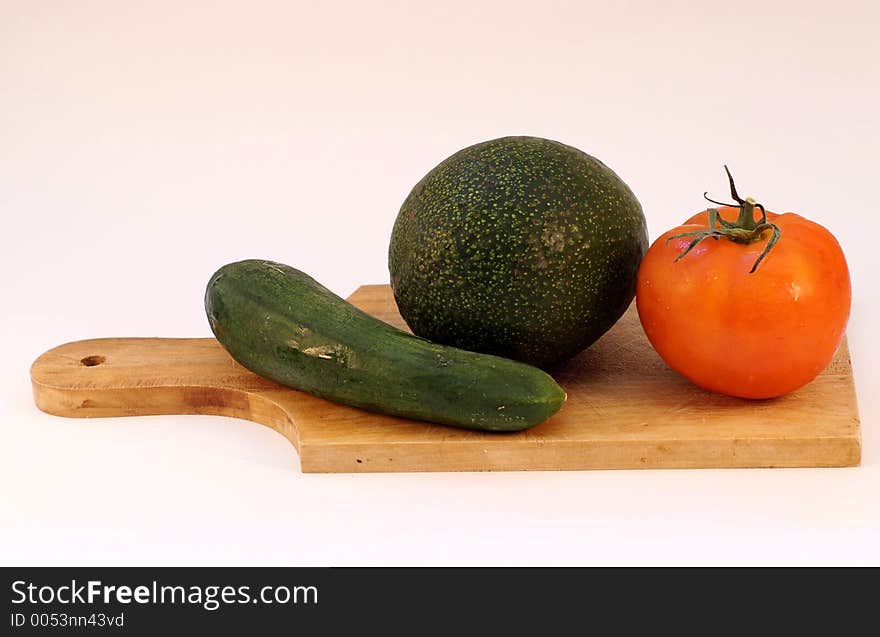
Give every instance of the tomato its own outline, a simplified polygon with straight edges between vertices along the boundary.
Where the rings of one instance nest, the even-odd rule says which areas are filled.
[[[710,212],[702,211],[658,238],[645,255],[638,274],[636,299],[640,320],[652,345],[669,366],[704,389],[743,398],[760,399],[782,396],[812,381],[830,362],[842,339],[850,315],[851,287],[846,259],[836,239],[826,228],[796,214],[766,212],[751,199],[740,200],[731,179],[731,191],[740,206],[716,208],[722,221],[709,228]],[[775,234],[777,241],[767,249]]]

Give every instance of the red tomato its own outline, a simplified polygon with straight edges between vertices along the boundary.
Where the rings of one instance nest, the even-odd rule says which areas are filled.
[[[778,240],[751,272],[775,231],[770,227],[756,233],[753,243],[736,242],[728,236],[706,237],[678,259],[698,235],[675,236],[709,230],[709,215],[705,210],[660,237],[652,244],[641,263],[637,285],[637,306],[641,322],[652,345],[669,366],[704,389],[744,398],[759,399],[780,396],[809,383],[828,365],[840,344],[850,314],[851,288],[847,263],[838,242],[827,229],[794,213],[766,213],[766,222],[778,228]],[[734,223],[742,208],[724,207],[719,209],[721,219]],[[746,200],[753,226],[762,219],[758,209],[752,210],[753,200]]]

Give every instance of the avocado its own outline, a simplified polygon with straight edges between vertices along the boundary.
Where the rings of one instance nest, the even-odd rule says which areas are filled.
[[[409,193],[396,218],[390,241],[389,266],[392,289],[402,317],[415,334],[435,342],[510,358],[545,368],[567,360],[593,343],[619,319],[634,297],[637,270],[649,243],[642,207],[629,187],[605,163],[573,147],[544,138],[517,136],[486,141],[460,150],[432,169]]]

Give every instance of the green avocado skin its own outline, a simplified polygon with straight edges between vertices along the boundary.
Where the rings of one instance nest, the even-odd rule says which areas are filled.
[[[440,345],[412,335],[369,316],[300,271],[283,264],[262,260],[247,260],[222,266],[208,281],[204,306],[213,334],[236,361],[257,374],[276,382],[335,402],[385,414],[482,431],[518,431],[542,422],[561,408],[566,394],[549,375],[537,368],[511,360]]]
[[[411,191],[399,211],[392,233],[389,251],[391,283],[400,313],[413,332],[432,341],[514,359],[545,368],[567,360],[597,340],[622,316],[634,297],[637,270],[648,246],[646,221],[640,204],[628,186],[601,161],[575,148],[550,140],[534,137],[506,137],[473,145],[452,155],[429,172]]]

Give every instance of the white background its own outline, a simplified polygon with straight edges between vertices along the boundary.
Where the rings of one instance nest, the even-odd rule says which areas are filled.
[[[876,281],[880,83],[879,4],[874,1],[479,2],[171,2],[0,0],[0,217],[3,221],[0,485],[0,564],[126,564],[375,565],[410,564],[880,564],[880,432],[877,425],[880,309]],[[854,299],[849,335],[863,426],[863,467],[844,469],[333,475],[302,474],[291,443],[267,427],[216,417],[155,417],[81,421],[47,416],[34,408],[28,366],[42,351],[66,341],[105,336],[209,336],[201,298],[208,276],[224,262],[250,257],[274,258],[302,269],[344,296],[362,283],[387,282],[387,242],[397,210],[412,185],[436,163],[465,145],[508,134],[540,135],[572,144],[608,163],[631,186],[646,210],[651,238],[704,207],[703,190],[725,197],[724,163],[731,165],[743,195],[758,196],[771,210],[799,212],[831,228],[844,247],[852,271]]]

